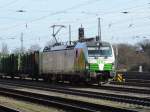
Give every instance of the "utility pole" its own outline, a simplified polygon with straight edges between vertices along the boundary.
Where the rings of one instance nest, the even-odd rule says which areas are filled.
[[[98,18],[98,41],[101,42],[101,25],[100,18]]]
[[[69,25],[69,45],[71,45],[71,25]]]
[[[21,43],[21,53],[23,53],[23,33],[22,31],[20,39]]]
[[[58,42],[56,36],[62,28],[66,28],[65,27],[64,25],[55,25],[51,26],[53,28],[53,32],[52,36],[53,36],[57,44]],[[58,27],[57,31],[55,33],[55,28]]]

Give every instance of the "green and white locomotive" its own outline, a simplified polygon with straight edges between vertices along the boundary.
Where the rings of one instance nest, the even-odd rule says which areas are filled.
[[[41,72],[40,74],[46,78],[44,79],[50,79],[50,80],[54,79],[60,81],[67,80],[71,82],[77,83],[81,82],[92,83],[96,83],[100,84],[103,82],[108,82],[115,74],[115,57],[112,45],[111,44],[107,42],[102,42],[96,41],[92,40],[94,41],[78,42],[73,46],[72,47],[63,45],[58,47],[59,46],[52,47],[50,51],[42,53],[40,57],[41,63],[40,62],[41,67],[39,67]]]
[[[115,69],[117,67],[115,67],[116,65],[114,52],[113,48],[111,44],[107,42],[102,42],[96,41],[94,42],[87,42],[88,54],[88,66],[86,67],[89,71],[90,73],[90,77],[95,77],[98,82],[99,83],[104,82],[108,82],[109,79],[114,77],[115,73]]]

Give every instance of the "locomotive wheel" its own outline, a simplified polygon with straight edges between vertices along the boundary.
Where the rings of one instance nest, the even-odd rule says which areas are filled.
[[[102,83],[99,79],[97,82],[98,86],[102,86]]]
[[[104,84],[108,83],[108,78],[106,77],[100,76],[98,77],[97,78],[97,82],[98,86],[102,86]]]
[[[97,77],[97,82],[98,86],[102,86],[103,76],[101,75]]]

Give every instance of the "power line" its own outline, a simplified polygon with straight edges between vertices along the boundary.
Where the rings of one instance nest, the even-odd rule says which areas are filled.
[[[102,15],[111,14],[111,13],[122,13],[121,11],[118,11],[118,12],[101,12],[101,13],[98,13],[98,12],[97,13],[93,13],[93,12],[91,13],[91,12],[85,12],[85,11],[82,11],[77,13],[87,14],[89,16],[89,15],[94,15],[97,16],[100,15],[102,13],[104,13],[101,15],[102,16]],[[145,6],[146,4],[143,5],[137,5],[137,6],[129,8],[128,9],[133,9],[138,7]],[[68,23],[71,22],[72,24],[73,22],[77,22],[77,21],[64,21],[63,23],[65,22],[65,23]],[[129,13],[133,13],[133,12],[129,12]],[[87,19],[83,21],[87,21]],[[143,13],[143,12],[140,12],[140,13]],[[137,13],[139,13],[139,11]],[[127,21],[126,19],[125,21]],[[83,19],[85,19],[83,18]],[[117,22],[118,23],[118,21]],[[72,13],[72,12],[71,12]],[[128,12],[127,12],[128,13]],[[148,12],[147,12],[148,13]],[[142,17],[143,18],[143,17]],[[144,17],[145,18],[145,17]],[[80,19],[81,20],[81,19]]]
[[[14,0],[2,6],[0,6],[0,8],[8,7],[9,6],[19,1],[20,0]]]
[[[37,21],[42,20],[50,16],[58,15],[59,14],[63,14],[67,12],[65,11],[72,10],[73,10],[82,6],[89,5],[92,3],[99,1],[100,0],[88,0],[80,4],[75,5],[69,8],[67,8],[63,10],[58,11],[50,13],[50,14],[43,16],[40,17],[27,22],[26,21],[27,24],[32,23]],[[6,29],[17,27],[22,25],[19,24],[15,24],[17,25],[14,25],[10,27],[4,28],[4,30],[8,30]],[[3,28],[1,29],[0,27],[1,31]]]
[[[27,22],[27,24],[32,23],[36,21],[38,21],[46,18],[50,16],[61,14],[65,14],[69,12],[71,10],[78,8],[82,6],[86,6],[84,5],[89,4],[89,1],[93,2],[91,1],[93,0],[88,0],[87,3],[81,3],[81,4],[73,6],[74,7],[70,7],[70,10],[68,7],[67,10],[64,10],[56,12],[51,13],[48,15],[42,16],[40,17]],[[12,28],[19,26],[25,26],[26,23],[21,23],[23,24],[17,24],[10,27],[8,29]],[[117,21],[116,23],[112,23],[115,24],[123,24]],[[104,13],[104,16],[106,14],[113,13],[111,12],[107,12],[109,13]],[[4,30],[8,30],[7,29],[6,27]],[[128,20],[123,21],[125,22]],[[119,13],[121,12],[120,10]],[[129,7],[128,9],[130,9]],[[97,0],[96,1],[97,3]],[[145,7],[145,4],[144,5]],[[137,9],[137,6],[136,7]],[[132,8],[133,8],[133,7],[132,6]],[[134,8],[135,8],[135,7],[134,6]],[[68,12],[68,10],[69,10],[69,11]]]

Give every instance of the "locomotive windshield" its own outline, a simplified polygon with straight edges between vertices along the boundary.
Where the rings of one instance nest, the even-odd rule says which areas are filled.
[[[99,48],[97,47],[89,47],[88,49],[88,53],[90,57],[98,56],[99,57],[106,57],[104,56],[108,57],[112,56],[112,51],[110,46],[104,47],[106,46],[103,46]]]

